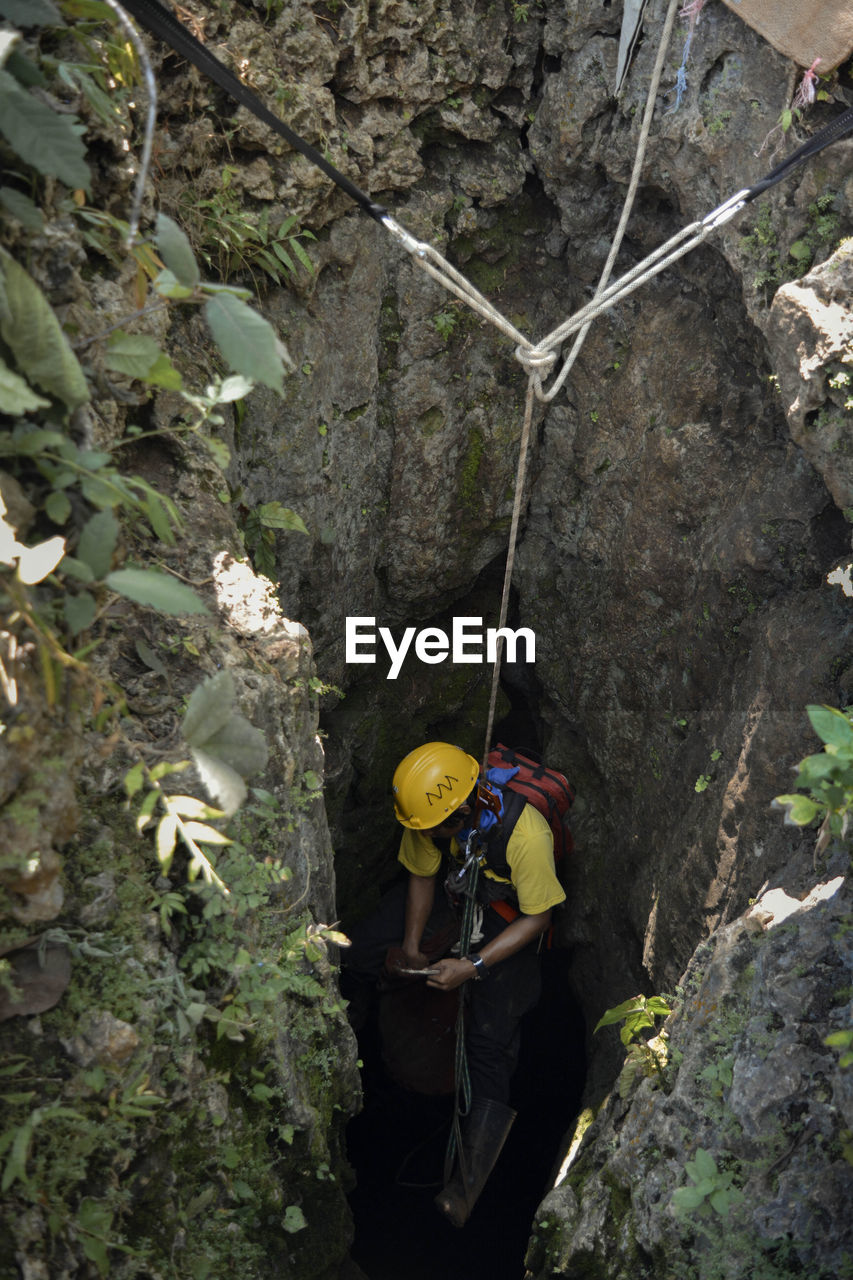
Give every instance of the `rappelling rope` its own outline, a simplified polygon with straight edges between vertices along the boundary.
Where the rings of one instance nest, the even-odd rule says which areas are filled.
[[[752,186],[738,191],[703,218],[682,229],[612,284],[607,284],[620,247],[638,186],[660,81],[679,1],[670,0],[663,26],[644,111],[631,178],[617,229],[594,298],[539,342],[534,344],[432,246],[413,237],[382,207],[269,110],[258,96],[192,35],[159,0],[124,0],[124,6],[152,33],[169,44],[331,178],[333,182],[394,237],[427,274],[515,343],[515,356],[528,373],[528,390],[521,439],[507,562],[501,602],[499,632],[505,627],[519,521],[534,397],[544,404],[550,402],[564,385],[593,320],[621,302],[695,248],[738,213],[753,199],[788,175],[799,164],[853,130],[853,107],[844,112]],[[484,769],[493,725],[504,637],[498,636],[484,752]],[[574,334],[578,334],[560,372],[548,389],[543,385],[556,364],[562,344]],[[149,123],[145,151],[150,154],[154,89],[149,81]],[[144,157],[138,177],[138,192],[143,189],[148,165]],[[117,0],[108,1],[120,18],[123,9]]]
[[[504,638],[502,632],[506,622],[523,494],[534,396],[543,401],[551,401],[563,385],[576,360],[597,312],[593,312],[571,332],[578,332],[575,341],[559,375],[546,394],[542,386],[542,372],[548,373],[557,359],[556,350],[564,339],[553,334],[535,347],[517,345],[516,356],[528,371],[528,384],[514,492],[514,499],[498,626],[498,635],[492,677],[484,744],[482,768],[485,773],[494,722]],[[594,297],[588,307],[600,306],[627,227],[641,176],[655,105],[668,47],[680,0],[670,0],[650,81],[631,177],[617,228]],[[577,314],[570,323],[577,321]]]
[[[786,176],[794,167],[853,130],[853,108],[844,112],[757,183],[736,193],[703,219],[690,224],[607,288],[602,288],[618,252],[639,175],[637,162],[622,216],[597,293],[590,302],[538,343],[531,342],[432,246],[413,237],[387,211],[266,107],[254,91],[233,73],[158,0],[123,0],[123,5],[141,24],[203,72],[317,167],[398,241],[430,276],[516,343],[515,356],[529,373],[538,399],[547,403],[559,392],[574,360],[571,352],[556,382],[547,391],[542,384],[558,360],[557,351],[564,341],[620,302],[705,240],[712,232],[740,212],[745,204]],[[671,0],[661,37],[652,81],[638,143],[638,157],[644,149],[653,112],[656,93],[678,3]],[[139,183],[144,183],[146,165],[140,166]],[[116,13],[123,7],[116,0],[110,0]]]
[[[456,1026],[456,1040],[454,1062],[454,1106],[452,1124],[445,1157],[444,1184],[450,1180],[455,1153],[463,1160],[463,1149],[461,1137],[461,1121],[468,1113],[471,1103],[471,1088],[465,1041],[465,996],[460,992]],[[463,866],[454,876],[454,889],[463,894],[463,907],[460,925],[459,955],[464,958],[469,951],[478,911],[476,896],[480,865],[480,834],[475,827],[466,841]]]

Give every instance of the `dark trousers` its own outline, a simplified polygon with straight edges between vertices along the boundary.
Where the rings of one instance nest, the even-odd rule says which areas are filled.
[[[510,1082],[518,1061],[521,1018],[537,1004],[541,988],[538,938],[509,958],[491,967],[485,981],[468,980],[460,990],[465,1002],[466,1047],[472,1095],[508,1104],[510,1097]],[[342,989],[350,999],[356,984],[376,984],[381,978],[388,947],[400,945],[404,931],[407,882],[396,885],[383,897],[375,913],[346,931],[353,944],[342,953]],[[452,920],[452,912],[441,886],[437,883],[434,907],[424,932],[425,943],[442,932]],[[507,927],[507,923],[488,905],[483,911],[483,939],[471,947],[472,952],[478,950]]]

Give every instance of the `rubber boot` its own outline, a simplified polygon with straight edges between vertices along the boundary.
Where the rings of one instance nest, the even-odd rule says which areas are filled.
[[[436,1208],[455,1226],[459,1228],[465,1225],[496,1163],[517,1113],[504,1104],[492,1099],[475,1098],[463,1125],[462,1146],[456,1171],[448,1183],[435,1199]]]

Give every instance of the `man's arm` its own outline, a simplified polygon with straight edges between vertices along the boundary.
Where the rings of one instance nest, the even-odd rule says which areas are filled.
[[[405,917],[405,930],[402,947],[407,963],[412,968],[423,968],[427,966],[428,960],[421,950],[421,940],[434,903],[436,876],[423,877],[410,872]]]
[[[489,968],[519,951],[550,926],[551,913],[550,909],[534,915],[520,915],[505,929],[480,950],[479,954]],[[472,962],[465,958],[440,960],[436,966],[440,973],[428,979],[428,985],[445,990],[452,990],[475,976],[475,968]]]

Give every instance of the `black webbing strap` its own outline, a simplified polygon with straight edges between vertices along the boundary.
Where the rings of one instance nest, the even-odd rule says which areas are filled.
[[[809,158],[853,131],[853,108],[849,108],[812,137],[743,194],[744,203],[750,201],[788,176],[791,171]]]
[[[319,152],[290,129],[282,120],[269,110],[255,93],[250,89],[189,32],[159,0],[121,0],[123,7],[157,38],[163,41],[217,84],[283,138],[295,149],[321,170],[370,216],[380,222],[388,210],[375,202],[348,178],[338,170]]]

